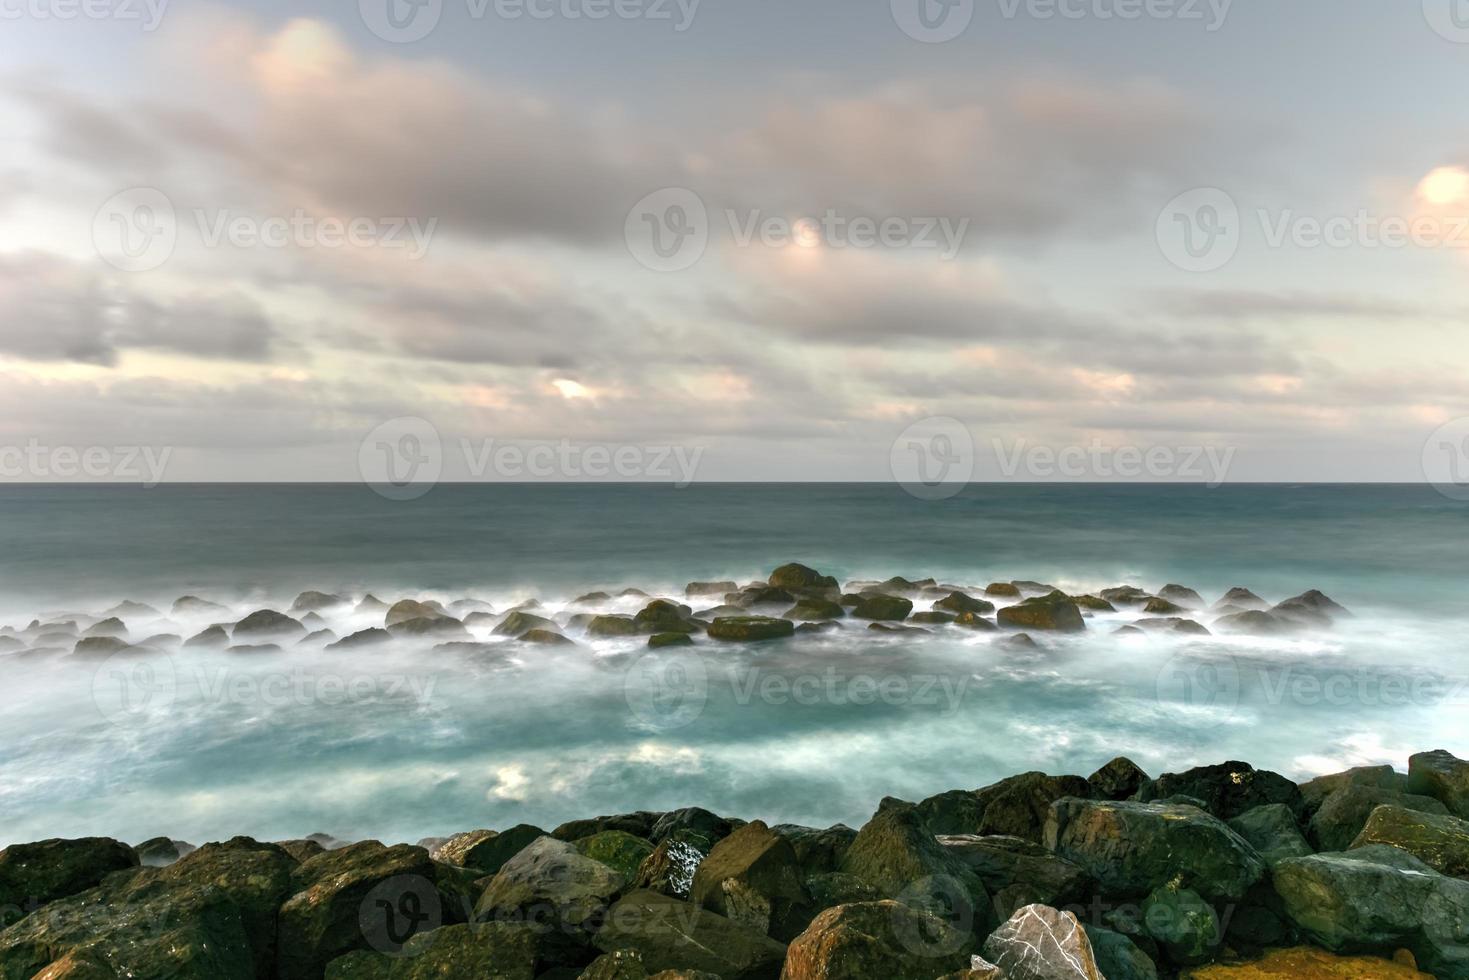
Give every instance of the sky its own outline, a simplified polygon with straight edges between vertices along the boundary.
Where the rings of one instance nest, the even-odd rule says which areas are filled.
[[[890,480],[1469,481],[1469,138],[1462,109],[1469,64],[1469,0],[801,0],[390,0],[208,3],[191,0],[0,0],[0,480],[265,481],[387,479]]]

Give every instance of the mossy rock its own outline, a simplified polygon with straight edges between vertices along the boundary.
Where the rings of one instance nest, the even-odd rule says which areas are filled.
[[[1082,609],[1104,612],[1116,612],[1116,607],[1109,601],[1096,595],[1086,595],[1072,596],[1072,601]]]
[[[665,632],[651,635],[648,639],[647,646],[654,649],[685,646],[694,646],[694,641],[690,634],[681,632]]]
[[[675,632],[692,633],[699,629],[699,624],[693,620],[691,608],[686,605],[674,603],[667,600],[658,599],[651,602],[634,616],[634,622],[641,633],[656,633]]]
[[[576,646],[575,642],[554,629],[534,629],[523,634],[517,639],[522,643],[545,646]]]
[[[1351,844],[1349,850],[1377,844],[1394,846],[1411,854],[1441,873],[1458,878],[1469,878],[1469,822],[1446,814],[1432,814],[1391,805],[1383,805],[1374,809],[1362,830]]]
[[[999,628],[996,623],[975,612],[966,612],[958,615],[955,619],[955,625],[981,632],[996,632]]]
[[[794,591],[824,590],[838,588],[838,583],[834,577],[822,575],[819,571],[799,563],[789,563],[776,568],[770,575],[767,581],[772,586]]]
[[[573,846],[582,854],[609,866],[620,873],[629,881],[635,877],[640,867],[656,848],[649,840],[621,831],[604,831],[604,832],[576,841]]]
[[[1086,627],[1080,610],[1070,597],[1058,592],[1054,592],[1047,595],[1029,598],[1015,605],[999,609],[996,622],[1001,626],[1015,629],[1072,632],[1084,631]]]
[[[1019,598],[1021,595],[1021,590],[1016,586],[1010,583],[996,582],[987,586],[985,590],[986,595],[1004,598]]]
[[[708,629],[708,634],[711,639],[732,642],[756,642],[791,637],[794,633],[794,624],[789,620],[760,616],[745,616],[743,617],[722,617],[714,620]]]
[[[600,615],[591,618],[586,627],[586,631],[589,635],[597,637],[621,637],[639,635],[643,631],[631,616],[619,615]]]
[[[913,602],[905,597],[876,593],[862,595],[850,614],[856,618],[875,621],[901,621],[907,619],[913,608]]]
[[[0,851],[0,914],[6,917],[0,924],[7,924],[24,913],[98,885],[104,877],[115,871],[138,867],[140,863],[137,853],[128,845],[109,838],[92,837],[75,839],[51,839],[31,843],[13,844]]]
[[[1189,970],[1182,975],[1182,980],[1434,980],[1430,975],[1420,972],[1411,962],[1411,956],[1404,957],[1403,961],[1363,956],[1338,956],[1310,946],[1274,951],[1255,961],[1230,965],[1216,964]]]
[[[397,954],[366,951],[354,952],[332,960],[326,967],[325,980],[438,980],[442,978],[485,978],[489,980],[532,980],[540,974],[542,939],[531,925],[519,923],[485,922],[452,925],[413,936]]]
[[[994,612],[995,606],[992,602],[974,597],[962,592],[953,591],[934,602],[933,609],[952,613],[956,615],[964,613],[989,614]]]

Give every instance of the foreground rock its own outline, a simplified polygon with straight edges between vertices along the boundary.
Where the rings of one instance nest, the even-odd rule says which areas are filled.
[[[1277,803],[1286,805],[1298,817],[1304,806],[1301,792],[1295,783],[1276,773],[1265,770],[1256,770],[1248,763],[1232,761],[1215,765],[1198,767],[1178,773],[1166,773],[1141,788],[1137,798],[1143,802],[1179,797],[1188,797],[1202,801],[1210,812],[1221,819],[1228,820],[1258,806]]]
[[[32,843],[11,845],[0,852],[0,926],[7,925],[22,914],[96,886],[110,873],[140,866],[139,856],[127,845],[109,838],[83,838],[71,840],[54,839]]]
[[[595,946],[602,951],[635,950],[650,973],[666,970],[695,970],[716,974],[726,980],[770,980],[779,974],[786,951],[785,945],[717,914],[683,901],[640,889],[625,896],[608,910],[605,925],[596,933]]]
[[[1469,819],[1469,762],[1462,760],[1443,750],[1431,751],[1410,756],[1406,790],[1410,793],[1432,797],[1442,802],[1451,814],[1462,819]]]
[[[1081,868],[1052,854],[1041,845],[1017,837],[961,835],[939,837],[939,843],[950,853],[958,858],[978,876],[992,897],[992,903],[1001,917],[1007,917],[1019,909],[1034,904],[1061,907],[1083,901],[1091,880]]]
[[[1409,948],[1422,968],[1440,977],[1469,977],[1469,882],[1443,876],[1418,859],[1394,847],[1371,845],[1343,853],[1327,853],[1281,861],[1273,870],[1274,887],[1290,920],[1313,942],[1337,953],[1368,952],[1390,955],[1398,948]]]
[[[1442,874],[1460,878],[1469,877],[1469,823],[1452,816],[1420,812],[1390,805],[1376,807],[1350,846],[1353,850],[1377,844],[1393,846],[1409,853]]]
[[[478,830],[452,836],[435,848],[431,854],[434,860],[477,871],[485,875],[495,874],[509,860],[540,837],[547,836],[546,832],[535,826],[522,824],[502,832],[490,830]]]
[[[928,980],[969,967],[974,945],[973,936],[928,913],[892,900],[844,905],[824,911],[790,945],[780,980],[837,980],[841,978],[881,978],[885,980]]]
[[[1068,798],[1055,802],[1045,829],[1045,843],[1056,855],[1079,866],[1096,880],[1103,894],[1115,898],[1142,898],[1171,881],[1192,889],[1210,901],[1238,902],[1265,874],[1265,862],[1251,845],[1218,819],[1193,806],[1162,803],[1092,801]]]
[[[986,959],[994,964],[1006,980],[1103,980],[1093,954],[1090,942],[1075,915],[1041,905],[1030,905],[1019,910],[986,939],[983,951]]]
[[[1215,965],[1191,970],[1183,975],[1184,980],[1434,980],[1410,965],[1380,958],[1362,957],[1339,957],[1310,947],[1275,951],[1255,962],[1236,965]]]
[[[1447,811],[1442,803],[1430,797],[1398,792],[1361,785],[1353,785],[1329,794],[1313,815],[1308,826],[1310,836],[1318,851],[1345,851],[1362,830],[1374,810],[1383,805],[1392,805],[1405,809],[1446,815]]]
[[[539,938],[529,926],[515,924],[488,923],[471,925],[459,924],[415,935],[395,954],[366,951],[355,952],[333,960],[325,971],[325,980],[429,980],[433,978],[489,978],[493,980],[535,980],[544,964]]]
[[[583,855],[571,844],[543,836],[508,860],[485,889],[475,909],[476,921],[532,922],[573,946],[583,943],[598,926],[609,903],[625,885],[626,878],[611,867]]]
[[[786,839],[774,833],[762,821],[755,821],[737,830],[714,847],[698,868],[693,880],[690,898],[695,904],[782,941],[789,941],[802,932],[815,913],[794,848]]]

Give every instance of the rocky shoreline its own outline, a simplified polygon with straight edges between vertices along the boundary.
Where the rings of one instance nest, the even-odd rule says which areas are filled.
[[[97,613],[63,612],[36,618],[24,627],[0,626],[0,656],[100,658],[211,650],[240,654],[277,654],[299,649],[355,653],[386,643],[421,644],[444,654],[498,655],[515,646],[558,646],[634,640],[655,649],[691,645],[697,636],[721,643],[748,643],[827,633],[903,636],[993,634],[991,640],[1024,647],[1036,645],[1032,634],[1062,636],[1102,629],[1120,637],[1150,635],[1185,639],[1220,635],[1287,637],[1332,627],[1352,614],[1317,589],[1271,604],[1247,588],[1235,587],[1211,604],[1192,588],[1171,583],[1151,593],[1130,584],[1074,595],[1033,580],[964,585],[900,578],[844,583],[798,562],[777,567],[766,580],[690,582],[678,595],[657,595],[635,588],[587,593],[565,601],[530,599],[499,609],[481,599],[402,599],[389,603],[375,597],[306,591],[284,609],[256,607],[241,615],[230,607],[192,595],[176,598],[169,611],[129,600]]]
[[[844,980],[1004,980],[1300,977],[1469,978],[1469,762],[1436,750],[1412,756],[1406,775],[1386,766],[1356,769],[1301,783],[1238,761],[1151,777],[1122,757],[1087,777],[1029,772],[977,790],[954,790],[915,803],[886,798],[862,828],[767,825],[692,808],[577,819],[548,830],[527,825],[391,846],[318,837],[271,843],[241,837],[198,847],[161,838],[131,846],[105,837],[12,845],[0,853],[0,978],[258,978],[501,978],[561,980]]]

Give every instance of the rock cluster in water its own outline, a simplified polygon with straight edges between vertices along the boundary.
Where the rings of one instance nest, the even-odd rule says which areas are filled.
[[[1469,977],[1469,763],[1443,750],[1413,755],[1406,775],[1386,766],[1355,769],[1299,783],[1237,761],[1151,777],[1122,757],[1088,777],[1026,773],[977,790],[954,790],[915,803],[886,798],[860,830],[746,822],[697,808],[576,819],[548,831],[527,825],[391,846],[375,841],[345,843],[323,835],[271,843],[241,837],[198,847],[162,838],[131,846],[105,837],[17,844],[0,851],[0,978],[319,980],[465,978],[620,980],[1081,980]]]
[[[992,633],[997,641],[1024,647],[1034,645],[1033,635],[1081,634],[1100,627],[1120,636],[1150,634],[1183,638],[1221,634],[1284,636],[1330,627],[1351,613],[1316,589],[1271,605],[1246,588],[1233,588],[1211,605],[1192,589],[1171,583],[1151,593],[1131,585],[1074,595],[1034,581],[995,582],[985,586],[942,584],[933,579],[839,582],[798,562],[776,568],[766,580],[740,585],[732,581],[690,582],[681,596],[652,596],[637,589],[587,593],[554,610],[533,599],[501,611],[478,599],[460,599],[447,605],[435,600],[403,599],[390,604],[370,594],[360,598],[314,591],[303,592],[286,611],[259,608],[235,621],[224,620],[229,608],[191,595],[177,599],[169,613],[131,601],[97,614],[68,614],[35,620],[25,627],[0,627],[0,654],[99,657],[213,648],[241,654],[268,654],[299,647],[352,652],[391,642],[429,644],[446,653],[499,653],[506,643],[566,647],[581,642],[634,638],[654,648],[692,645],[697,642],[748,643],[835,632],[901,635]],[[208,624],[186,629],[180,623]]]

